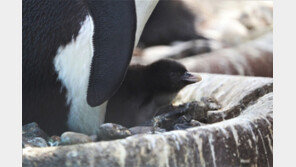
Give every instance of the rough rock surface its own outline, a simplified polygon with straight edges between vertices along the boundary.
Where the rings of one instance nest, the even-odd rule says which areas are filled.
[[[22,142],[22,146],[23,148],[26,147],[47,147],[48,145],[47,146],[47,141],[44,139],[40,137],[36,137],[32,138],[23,138]]]
[[[129,128],[129,132],[130,131],[132,135],[139,134],[145,134],[143,133],[151,134],[156,133],[167,132],[165,131],[167,130],[156,127],[155,129],[153,126],[134,126],[136,127]]]
[[[221,108],[221,106],[215,99],[207,97],[203,97],[202,96],[201,101],[197,101],[187,102],[183,104],[177,106],[169,105],[171,106],[162,107],[159,111],[160,114],[156,116],[151,120],[151,124],[155,127],[159,127],[167,130],[180,129],[183,127],[182,129],[185,129],[189,127],[193,127],[196,123],[190,122],[193,121],[201,122],[197,124],[199,127],[202,122],[204,122],[204,123],[208,122],[208,115],[207,117],[208,112],[213,110],[217,110]]]
[[[99,129],[100,133],[98,133],[98,140],[106,140],[119,139],[124,138],[131,135],[131,133],[127,128],[117,124],[111,123],[104,123],[106,124],[102,124]]]
[[[92,138],[86,135],[80,133],[70,132],[64,132],[61,136],[61,145],[67,145],[83,143],[88,143],[93,141]]]
[[[174,101],[174,105],[178,105],[186,102],[195,100],[200,101],[204,96],[208,96],[218,101],[221,106],[219,110],[208,111],[207,119],[208,123],[213,123],[228,119],[233,118],[241,114],[242,111],[248,106],[256,101],[260,97],[264,95],[273,91],[273,78],[253,77],[235,76],[221,75],[217,75],[201,74],[203,81],[199,83],[187,86],[185,89],[181,90],[177,96]]]
[[[23,149],[23,166],[46,166],[50,167],[63,166],[179,166],[273,166],[273,107],[272,78],[249,77],[202,74],[203,81],[185,88],[180,93],[174,104],[196,100],[206,96],[210,96],[217,100],[221,105],[220,109],[208,113],[208,117],[212,120],[205,125],[183,130],[177,130],[163,133],[153,134],[141,134],[128,137],[124,139],[57,147],[35,148],[27,148]]]
[[[47,145],[46,138],[47,140],[48,136],[42,129],[41,130],[37,124],[37,123],[34,122],[23,126],[22,129],[22,146],[25,147],[46,147]]]
[[[40,129],[37,123],[33,122],[34,123],[27,124],[22,127],[22,136],[25,137],[29,138],[38,137],[46,138],[49,136],[41,129]]]

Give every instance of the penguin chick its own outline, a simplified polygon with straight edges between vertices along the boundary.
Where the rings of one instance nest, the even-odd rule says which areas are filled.
[[[105,122],[116,123],[127,127],[138,126],[153,118],[159,108],[166,105],[169,105],[178,92],[187,85],[195,83],[201,80],[201,78],[198,74],[189,73],[183,65],[175,61],[167,59],[162,59],[147,66],[135,65],[129,67],[125,78],[120,88],[110,100],[108,101]]]

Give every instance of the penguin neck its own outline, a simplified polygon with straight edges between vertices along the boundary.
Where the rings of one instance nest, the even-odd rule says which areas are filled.
[[[135,65],[129,67],[126,76],[122,85],[121,89],[126,90],[128,90],[128,93],[132,95],[138,95],[143,94],[141,95],[158,96],[167,95],[171,94],[175,94],[177,92],[169,91],[165,91],[163,88],[162,90],[160,84],[164,85],[161,80],[157,80],[154,76],[156,74],[151,73],[149,66]]]
[[[128,71],[122,86],[120,89],[119,94],[123,93],[128,95],[129,96],[137,97],[137,100],[139,100],[142,102],[140,104],[139,102],[140,108],[146,108],[145,111],[152,111],[156,110],[160,107],[162,106],[171,104],[172,100],[173,100],[177,93],[177,91],[166,91],[163,89],[161,89],[159,85],[162,80],[156,81],[154,80],[158,80],[153,76],[156,74],[151,73],[151,71],[148,66],[136,65],[134,65],[129,67]]]

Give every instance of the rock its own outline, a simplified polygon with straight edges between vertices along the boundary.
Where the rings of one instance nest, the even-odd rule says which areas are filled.
[[[158,127],[153,128],[155,127],[152,126],[138,126],[130,128],[129,127],[129,131],[130,131],[132,135],[139,134],[145,134],[143,133],[149,134],[158,133],[162,133],[166,131],[165,129],[162,129]]]
[[[61,136],[60,140],[60,145],[68,145],[79,144],[92,142],[92,138],[90,138],[90,137],[86,135],[81,133],[71,132],[64,132]]]
[[[197,126],[202,126],[207,124],[194,120],[191,120],[190,123],[190,125],[194,127]]]
[[[184,123],[179,123],[174,125],[173,129],[176,130],[184,130],[190,128],[192,128],[198,126],[203,126],[207,124],[194,120],[191,120],[191,121]]]
[[[23,148],[26,147],[46,147],[48,146],[46,140],[40,137],[34,137],[32,138],[23,138],[22,142]]]
[[[174,129],[175,125],[178,124],[185,124],[189,123],[192,119],[206,120],[207,118],[207,113],[208,109],[204,103],[193,101],[194,102],[185,103],[181,105],[177,106],[168,106],[160,109],[161,114],[156,116],[152,119],[151,123],[154,127],[158,127],[163,128],[167,130],[171,130]]]
[[[191,124],[185,123],[182,124],[175,124],[173,128],[175,130],[184,130],[188,128],[193,127],[189,125]]]
[[[106,124],[102,124],[99,129],[97,134],[98,140],[105,140],[120,139],[124,138],[128,136],[132,135],[130,131],[127,128],[117,124],[111,123],[104,123]]]
[[[37,123],[33,122],[22,126],[22,147],[46,147],[47,145],[46,138],[47,140],[48,136],[42,129],[40,129]]]
[[[156,134],[145,134],[137,135],[118,140],[65,146],[61,147],[31,148],[27,148],[23,149],[23,167],[32,166],[45,166],[49,167],[64,166],[168,166],[273,166],[273,107],[272,78],[218,75],[202,74],[203,81],[199,83],[187,87],[177,96],[183,99],[176,99],[175,102],[186,103],[195,100],[201,101],[200,99],[204,97],[212,97],[218,101],[222,108],[208,113],[212,121],[202,126]]]
[[[38,124],[34,122],[27,124],[22,126],[22,136],[27,138],[40,137],[45,139],[49,137],[48,136],[43,130],[39,128]]]
[[[201,100],[202,103],[204,103],[204,107],[207,108],[204,110],[216,110],[221,109],[221,106],[217,100],[212,97],[202,97]],[[197,117],[196,119],[198,119]]]
[[[266,94],[272,92],[273,88],[273,78],[253,77],[235,76],[219,75],[199,74],[203,77],[203,81],[195,84],[189,85],[185,88],[181,90],[174,100],[173,104],[177,106],[190,101],[202,101],[205,95],[206,95],[219,102],[220,109],[210,110],[207,113],[207,123],[213,123],[221,121],[226,119],[230,119],[240,115],[243,110],[250,104],[257,100],[261,96]]]
[[[194,120],[204,122],[208,122],[208,111],[210,111],[217,110],[221,108],[220,104],[214,99],[210,97],[203,97],[202,96],[201,101],[194,101],[182,104],[177,106],[173,106],[171,105],[166,107],[162,107],[158,113],[160,115],[158,115],[152,119],[151,123],[154,127],[158,127],[163,128],[167,130],[178,129],[185,129],[193,126],[195,126],[190,123]]]

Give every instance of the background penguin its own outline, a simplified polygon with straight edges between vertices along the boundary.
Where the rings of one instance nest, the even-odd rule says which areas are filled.
[[[202,18],[199,18],[194,12],[189,5],[196,4],[195,0],[160,0],[147,23],[143,31],[143,33],[140,39],[139,45],[146,47],[157,45],[168,45],[176,41],[185,41],[197,39],[207,39],[198,32],[196,27],[196,23],[201,21]]]
[[[23,125],[32,122],[36,122],[49,134],[59,134],[67,130],[91,134],[95,134],[99,126],[104,120],[107,101],[116,91],[120,87],[130,60],[133,49],[137,44],[145,24],[156,5],[159,0],[151,0],[147,1],[137,0],[103,0],[64,0],[60,1],[54,0],[23,0],[22,16],[23,14],[22,25],[23,52],[22,61],[22,93]]]
[[[147,66],[137,65],[129,66],[126,76],[122,85],[116,93],[108,102],[105,123],[116,123],[128,127],[140,125],[151,119],[160,107],[171,104],[171,102],[177,93],[180,90],[187,85],[200,81],[201,77],[197,74],[189,73],[183,65],[175,61],[167,59],[162,59]]]

